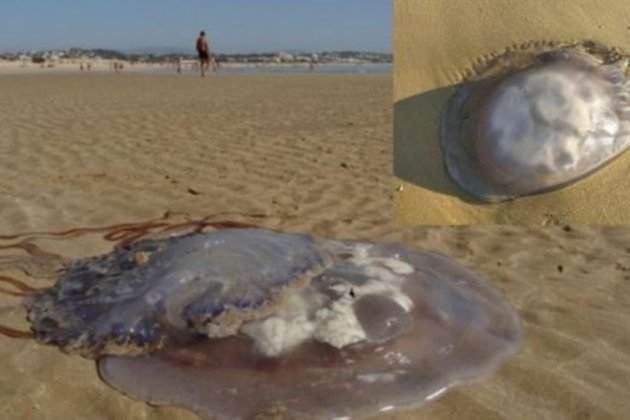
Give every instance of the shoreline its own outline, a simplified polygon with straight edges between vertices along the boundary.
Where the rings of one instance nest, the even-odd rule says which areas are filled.
[[[88,62],[73,61],[69,63],[49,64],[38,64],[32,63],[24,64],[19,62],[5,61],[0,61],[0,76],[9,75],[22,75],[79,74],[148,74],[161,75],[165,74],[180,75],[198,75],[199,70],[196,61],[186,60],[183,64],[182,72],[178,74],[176,63],[134,63],[111,60],[103,60]],[[215,72],[209,72],[208,75],[219,74],[308,74],[312,75],[323,74],[377,74],[390,75],[393,70],[393,63],[350,63],[341,62],[337,63],[318,63],[314,69],[310,71],[308,63],[221,63],[221,67]],[[122,64],[123,68],[119,71],[113,70],[114,63]],[[90,70],[86,70],[89,62],[90,66]]]

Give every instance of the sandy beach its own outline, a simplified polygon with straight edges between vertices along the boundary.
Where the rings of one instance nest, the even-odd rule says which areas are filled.
[[[324,220],[339,218],[381,222],[388,219],[388,177],[391,154],[390,77],[352,77],[257,77],[179,78],[175,76],[94,75],[75,76],[53,75],[49,76],[7,76],[0,79],[0,87],[5,97],[0,110],[2,193],[1,217],[6,223],[2,231],[47,230],[83,225],[98,225],[148,218],[170,211],[206,214],[227,211],[248,213],[262,212],[300,219],[305,223],[321,222],[320,233],[327,233]]]
[[[227,212],[216,219],[241,220],[284,231],[306,232],[325,237],[393,241],[446,254],[484,275],[519,310],[527,336],[522,351],[494,376],[478,384],[461,387],[422,409],[383,417],[391,419],[622,419],[630,409],[627,393],[630,370],[630,229],[562,226],[543,229],[505,226],[447,227],[400,227],[391,222],[392,179],[392,101],[391,76],[223,76],[206,78],[103,74],[99,75],[25,75],[0,77],[0,235],[104,226],[159,218],[166,213],[184,213],[194,218]],[[55,348],[0,336],[0,400],[7,418],[44,419],[195,419],[193,414],[177,408],[157,408],[128,398],[100,382],[93,362],[63,354]],[[59,240],[40,239],[39,246],[71,258],[107,251],[100,234]],[[0,323],[27,329],[17,298],[1,293],[0,298]],[[23,272],[0,259],[0,273],[29,280]],[[1,246],[16,241],[11,238],[0,241]],[[242,214],[266,215],[252,219]]]

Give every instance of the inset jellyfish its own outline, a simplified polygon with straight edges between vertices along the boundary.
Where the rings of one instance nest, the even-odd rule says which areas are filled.
[[[630,82],[627,77],[628,59],[616,50],[603,47],[590,42],[558,46],[542,46],[538,43],[495,56],[469,80],[462,83],[450,99],[442,118],[441,143],[446,169],[451,178],[470,195],[482,201],[501,201],[555,189],[574,182],[590,174],[624,152],[630,145]]]
[[[272,407],[301,418],[363,417],[390,410],[418,407],[454,386],[486,377],[518,350],[522,334],[520,321],[510,305],[479,276],[447,257],[391,244],[330,240],[232,224],[228,228],[206,231],[217,223],[188,223],[194,230],[176,236],[144,238],[127,226],[128,237],[109,254],[69,261],[54,286],[37,291],[25,290],[28,319],[36,341],[96,360],[102,380],[133,398],[187,408],[206,418],[250,418]]]

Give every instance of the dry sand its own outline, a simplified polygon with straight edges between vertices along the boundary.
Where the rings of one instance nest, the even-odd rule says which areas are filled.
[[[0,218],[0,234],[114,224],[160,217],[166,211],[188,212],[194,218],[225,211],[264,213],[270,216],[254,222],[288,231],[308,232],[332,238],[364,238],[396,241],[449,254],[468,266],[487,275],[494,286],[501,290],[523,316],[527,337],[523,350],[493,377],[481,383],[460,388],[423,409],[397,414],[396,419],[524,419],[623,418],[630,408],[627,394],[630,372],[630,229],[478,227],[464,228],[400,228],[390,222],[391,132],[391,78],[374,76],[224,76],[206,79],[162,76],[57,76],[0,77]],[[0,401],[6,418],[45,419],[192,419],[196,417],[181,409],[153,407],[128,399],[99,381],[94,363],[27,340],[0,338]],[[45,247],[72,257],[103,252],[102,242],[90,237],[40,242]],[[0,321],[25,329],[21,311],[11,309],[18,301],[0,293]]]
[[[388,178],[391,158],[391,78],[384,76],[318,76],[224,76],[208,78],[165,76],[106,75],[56,76],[7,76],[0,79],[3,100],[0,104],[0,182],[2,231],[66,228],[79,225],[99,225],[154,217],[167,210],[205,214],[225,211],[264,212],[296,217],[311,225],[315,219],[320,233],[329,234],[327,218],[359,219],[380,224],[389,218]]]
[[[472,74],[490,55],[520,48],[524,44],[543,41],[570,42],[592,40],[630,52],[630,9],[626,1],[614,0],[526,0],[449,0],[396,0],[395,5],[394,39],[395,159],[396,186],[403,185],[396,197],[395,218],[402,223],[425,224],[517,223],[535,225],[565,223],[630,224],[630,184],[626,181],[630,170],[630,153],[626,153],[610,164],[577,183],[555,191],[497,204],[484,204],[470,200],[450,179],[444,170],[439,143],[439,128],[441,113],[456,84]]]

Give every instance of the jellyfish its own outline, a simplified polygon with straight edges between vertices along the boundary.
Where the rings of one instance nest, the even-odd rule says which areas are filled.
[[[25,307],[33,338],[40,343],[59,347],[64,353],[95,359],[101,380],[128,396],[157,405],[171,405],[189,409],[203,418],[246,419],[269,411],[301,418],[360,418],[386,412],[419,407],[456,386],[488,377],[519,350],[523,335],[519,318],[510,304],[479,275],[446,256],[393,243],[325,239],[306,234],[280,232],[245,224],[198,221],[185,223],[188,231],[172,233],[168,223],[150,223],[116,228],[108,237],[120,239],[112,252],[64,261],[53,286],[32,290],[15,280],[4,280],[23,291]],[[54,257],[24,238],[16,246],[45,261]],[[12,333],[6,326],[0,332]]]
[[[442,118],[441,143],[446,170],[455,183],[475,199],[488,202],[503,201],[560,188],[586,177],[622,154],[630,144],[630,82],[627,77],[628,59],[620,51],[590,42],[560,45],[537,42],[490,57],[477,71],[475,75],[462,83],[448,101]]]

